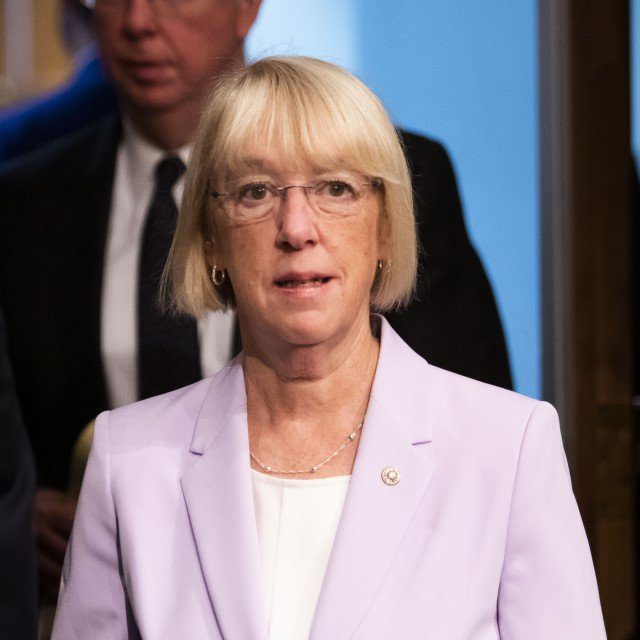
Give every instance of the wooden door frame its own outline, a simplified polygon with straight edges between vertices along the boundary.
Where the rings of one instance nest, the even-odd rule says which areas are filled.
[[[632,394],[631,195],[629,176],[630,146],[630,93],[629,0],[541,0],[538,4],[540,117],[540,152],[543,360],[543,395],[558,407],[575,489],[591,545],[610,640],[626,640],[636,627],[635,599],[634,491],[636,434],[633,422]]]

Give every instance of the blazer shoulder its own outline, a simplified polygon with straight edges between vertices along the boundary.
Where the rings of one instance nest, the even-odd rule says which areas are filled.
[[[205,397],[216,376],[212,378],[206,378],[188,386],[109,411],[104,414],[108,425],[110,448],[112,453],[138,450],[153,445],[174,447],[188,445],[193,435],[193,430]]]
[[[411,431],[413,441],[423,441],[432,435],[437,439],[439,434],[448,434],[456,438],[509,438],[523,431],[530,416],[539,401],[502,388],[466,377],[443,369],[430,364],[418,354],[393,330],[385,319],[382,324],[380,356],[371,395],[386,411],[401,429]]]
[[[467,437],[510,439],[521,440],[527,427],[532,420],[543,417],[558,421],[556,411],[549,403],[532,398],[507,389],[482,382],[441,369],[429,364],[428,380],[431,388],[429,396],[433,404],[433,410],[439,418],[439,423],[452,430],[459,430]]]

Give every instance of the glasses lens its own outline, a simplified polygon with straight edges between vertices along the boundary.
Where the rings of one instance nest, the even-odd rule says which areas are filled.
[[[247,220],[260,218],[270,214],[278,199],[278,193],[276,188],[269,183],[263,182],[251,182],[242,185],[238,188],[231,189],[228,201],[230,215],[235,218],[243,220]]]
[[[317,211],[336,216],[347,216],[357,212],[359,203],[372,183],[365,183],[355,178],[341,178],[325,180],[306,185],[291,185],[277,188],[269,182],[259,181],[246,181],[242,180],[234,181],[227,190],[227,195],[224,206],[229,216],[241,220],[250,220],[269,216],[280,205],[281,199],[287,198],[289,190],[298,188],[304,190],[311,206]]]
[[[309,195],[314,205],[322,211],[335,215],[348,215],[353,212],[355,206],[362,195],[362,188],[355,180],[338,179],[334,180],[323,181],[317,184],[310,191]]]

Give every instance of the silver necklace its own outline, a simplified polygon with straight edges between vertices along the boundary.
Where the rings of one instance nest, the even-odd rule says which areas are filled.
[[[255,455],[251,452],[250,453],[251,458],[267,473],[289,475],[315,473],[326,464],[333,459],[343,451],[345,447],[353,441],[358,432],[363,427],[363,422],[360,422],[356,427],[353,432],[349,434],[344,442],[336,450],[320,463],[313,466],[309,469],[287,470],[281,470],[265,464],[258,460]]]

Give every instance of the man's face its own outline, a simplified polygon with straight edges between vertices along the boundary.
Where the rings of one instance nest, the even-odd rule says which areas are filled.
[[[242,58],[243,41],[256,16],[260,0],[96,0],[95,22],[102,58],[126,107],[140,113],[173,110],[202,100],[213,78],[226,70],[233,61]]]

